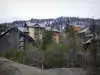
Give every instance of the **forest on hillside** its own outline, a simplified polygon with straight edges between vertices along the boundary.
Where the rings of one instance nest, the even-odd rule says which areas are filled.
[[[1,23],[4,24],[15,26],[22,26],[26,23],[24,22],[30,21],[32,23],[41,23],[45,25],[46,26],[51,26],[53,28],[58,28],[56,29],[61,30],[59,29],[65,27],[67,23],[75,25],[80,25],[89,26],[91,24],[92,20],[91,18],[86,18],[72,17],[62,17],[64,16],[56,18],[44,19],[37,19],[33,18],[29,20],[17,20],[10,23]],[[94,19],[96,24],[96,25],[100,25],[100,19]]]

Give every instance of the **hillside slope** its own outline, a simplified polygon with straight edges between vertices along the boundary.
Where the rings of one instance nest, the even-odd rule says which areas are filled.
[[[86,71],[83,70],[79,68],[60,68],[45,70],[41,69],[29,66],[17,63],[16,62],[10,61],[4,58],[0,58],[0,75],[86,75]]]

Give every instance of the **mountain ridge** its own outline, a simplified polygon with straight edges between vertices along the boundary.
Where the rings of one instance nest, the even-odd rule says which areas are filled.
[[[22,25],[26,24],[25,23],[25,22],[29,21],[33,23],[42,23],[46,25],[44,26],[51,26],[53,28],[57,28],[59,30],[61,28],[65,27],[67,23],[68,25],[68,23],[71,24],[78,25],[82,25],[86,26],[91,25],[92,21],[92,18],[86,18],[72,17],[65,17],[63,16],[56,18],[42,19],[38,19],[32,18],[29,20],[16,20],[12,22],[8,23],[5,24],[12,25],[17,25],[15,26],[19,25],[17,26]],[[95,23],[99,25],[100,25],[100,19],[95,19]],[[4,24],[3,22],[2,24]]]

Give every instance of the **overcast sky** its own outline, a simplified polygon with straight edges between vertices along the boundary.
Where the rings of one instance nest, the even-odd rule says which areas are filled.
[[[69,16],[84,17],[93,17],[94,15],[94,18],[100,18],[100,9],[98,8],[100,8],[99,4],[100,6],[100,1],[98,0],[0,0],[0,21],[4,21],[17,19],[23,19],[38,18],[53,18],[61,16]]]

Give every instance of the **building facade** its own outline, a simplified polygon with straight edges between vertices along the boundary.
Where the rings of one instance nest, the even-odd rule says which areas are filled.
[[[27,50],[31,49],[35,46],[37,46],[36,42],[32,39],[34,38],[32,38],[26,34],[16,28],[12,28],[10,29],[4,33],[0,36],[0,51],[4,51],[15,50]]]
[[[22,32],[28,35],[34,39],[37,43],[41,43],[43,39],[44,31],[45,31],[47,27],[45,27],[45,24],[42,24],[38,23],[40,24],[35,23],[27,22],[22,25],[13,25],[15,26],[11,25],[12,26],[8,25],[7,27],[9,28],[5,30],[8,30],[12,28],[17,28]],[[52,31],[53,33],[53,40],[56,42],[54,43],[59,43],[60,41],[60,31],[56,29],[52,28],[49,28],[48,31]],[[5,31],[4,30],[4,32],[5,32]]]
[[[52,28],[48,27],[44,30],[46,30],[52,32],[52,38],[55,44],[56,43],[60,43],[60,31],[54,28],[50,29]]]
[[[43,27],[40,25],[36,23],[26,23],[28,27],[29,36],[31,36],[34,40],[42,42],[43,32],[44,34],[45,28],[46,27]]]
[[[54,29],[52,30],[53,34],[53,39],[55,43],[60,43],[60,31],[56,30],[58,29]]]

